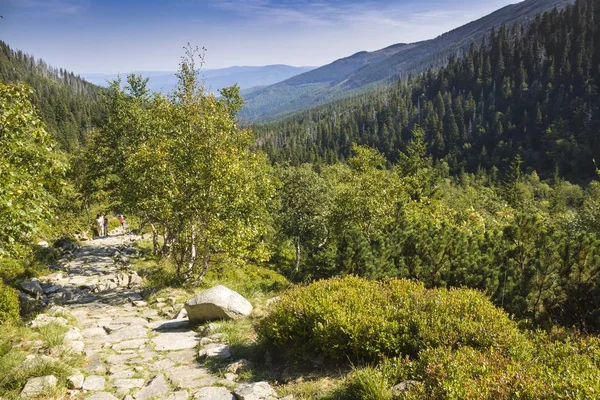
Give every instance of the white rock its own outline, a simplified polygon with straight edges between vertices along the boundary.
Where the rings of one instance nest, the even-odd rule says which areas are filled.
[[[157,374],[150,382],[135,395],[135,400],[146,400],[169,392],[170,390],[169,386],[163,374]]]
[[[83,387],[84,390],[93,391],[99,391],[104,390],[105,384],[105,379],[103,376],[95,375],[91,375],[86,378],[84,382]]]
[[[212,320],[223,319],[237,319],[249,316],[252,311],[252,305],[242,296],[236,292],[222,285],[218,285],[199,294],[185,303],[185,308],[187,311],[190,322],[195,323],[199,323]]]
[[[67,383],[69,388],[72,389],[81,389],[83,386],[84,380],[84,376],[81,372],[77,372],[67,378]]]
[[[83,337],[79,329],[77,328],[72,328],[65,334],[64,339],[64,341],[77,341],[82,339]]]
[[[222,359],[226,359],[231,357],[231,352],[229,346],[223,344],[213,343],[205,346],[199,352],[199,357],[201,358],[206,357],[210,358],[217,357]]]
[[[112,386],[116,388],[124,388],[128,389],[137,388],[141,388],[144,384],[144,379],[139,379],[124,378],[120,379],[117,379],[112,382]]]
[[[234,393],[239,400],[264,400],[271,397],[277,397],[276,393],[267,382],[255,382],[257,383],[240,384],[234,391]]]
[[[119,342],[132,339],[138,339],[147,337],[148,333],[146,329],[142,326],[136,325],[132,325],[125,329],[121,329],[112,332],[108,335],[107,339],[111,342]]]
[[[205,387],[200,389],[194,393],[194,400],[236,400],[235,396],[227,389],[223,387]]]
[[[65,348],[69,351],[76,354],[80,354],[84,352],[85,345],[83,341],[69,341],[64,344]]]
[[[40,395],[45,391],[56,387],[58,381],[56,377],[52,375],[34,378],[29,379],[26,384],[21,393],[21,397],[35,397]]]
[[[167,332],[161,333],[153,339],[155,346],[155,350],[160,351],[171,351],[188,349],[192,349],[196,347],[199,340],[196,333],[192,331],[186,332]]]
[[[39,241],[37,244],[37,246],[43,247],[45,248],[49,247],[49,243],[46,241]]]
[[[113,350],[114,350],[118,352],[125,350],[134,349],[139,349],[144,347],[146,343],[146,339],[134,339],[132,340],[124,341],[116,344],[112,346]]]

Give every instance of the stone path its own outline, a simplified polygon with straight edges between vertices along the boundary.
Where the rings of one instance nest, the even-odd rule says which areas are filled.
[[[93,240],[74,252],[71,260],[54,267],[54,273],[39,279],[42,295],[49,302],[61,305],[52,307],[48,313],[39,315],[34,324],[58,318],[62,307],[77,319],[79,327],[72,327],[65,337],[65,345],[73,351],[85,353],[86,364],[82,371],[70,377],[71,397],[99,400],[119,399],[136,400],[154,399],[159,400],[211,399],[244,400],[277,399],[276,394],[266,382],[252,383],[237,382],[237,367],[244,364],[233,360],[228,373],[223,376],[215,375],[199,361],[198,350],[204,355],[226,358],[231,356],[227,345],[218,343],[219,337],[206,332],[204,337],[189,326],[187,319],[169,319],[184,305],[175,303],[175,298],[161,299],[151,307],[145,302],[140,294],[142,279],[129,269],[129,259],[138,255],[132,245],[139,237],[120,234]]]

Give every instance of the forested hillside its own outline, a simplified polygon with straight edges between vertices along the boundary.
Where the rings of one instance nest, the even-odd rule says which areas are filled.
[[[432,39],[410,44],[397,44],[371,53],[361,52],[349,57],[340,59],[320,68],[268,87],[256,91],[246,96],[246,103],[240,115],[245,121],[267,121],[286,116],[291,113],[370,90],[378,86],[386,86],[399,77],[404,79],[432,68],[446,66],[450,57],[467,53],[472,42],[478,42],[494,28],[498,28],[503,25],[519,23],[526,24],[537,15],[555,8],[561,9],[574,0],[526,0],[515,4],[509,5],[486,16]]]
[[[99,126],[104,114],[100,98],[100,88],[61,68],[54,68],[48,65],[42,60],[14,49],[4,42],[0,40],[0,81],[7,83],[24,82],[33,89],[33,103],[39,109],[42,120],[46,125],[49,132],[56,139],[63,150],[71,152],[85,143],[88,131],[95,126]]]
[[[600,99],[597,94],[600,77],[600,30],[597,23],[600,18],[600,10],[595,1],[583,1],[563,11],[554,10],[537,17],[528,27],[517,25],[495,29],[480,45],[472,45],[470,51],[461,59],[451,58],[447,67],[437,71],[431,70],[416,79],[398,82],[393,88],[374,92],[301,113],[279,122],[255,127],[262,146],[275,161],[306,162],[333,162],[346,159],[350,154],[352,142],[371,146],[385,154],[388,161],[395,162],[417,124],[425,129],[428,152],[434,159],[446,161],[452,172],[467,171],[474,172],[480,169],[505,171],[517,155],[521,155],[525,167],[547,177],[555,173],[577,180],[593,177],[595,158],[600,160]]]

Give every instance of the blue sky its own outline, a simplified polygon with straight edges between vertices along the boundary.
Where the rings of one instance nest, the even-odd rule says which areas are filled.
[[[234,65],[288,64],[298,66],[318,66],[363,50],[372,51],[398,42],[412,42],[432,38],[518,0],[375,0],[371,1],[339,0],[122,0],[0,0],[0,38],[13,47],[42,58],[51,64],[82,74],[95,73],[125,73],[133,71],[176,71],[183,47],[187,42],[207,48],[205,68],[221,68]]]

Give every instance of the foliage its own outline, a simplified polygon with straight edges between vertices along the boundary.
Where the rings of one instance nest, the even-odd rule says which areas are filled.
[[[304,287],[296,287],[285,293],[280,301],[274,305],[271,312],[257,327],[258,334],[268,342],[290,354],[301,357],[322,357],[330,361],[359,360],[379,360],[383,358],[407,355],[415,357],[426,348],[467,345],[477,349],[493,347],[506,354],[521,356],[516,349],[519,342],[524,340],[513,321],[502,311],[496,308],[481,294],[471,290],[459,289],[449,290],[443,289],[427,290],[419,283],[403,280],[391,280],[381,283],[354,277],[340,279],[323,280]]]
[[[43,220],[49,218],[56,203],[56,196],[63,191],[65,162],[55,148],[54,142],[45,129],[30,100],[31,89],[24,85],[6,85],[0,83],[0,247],[0,255],[14,255],[29,242]]]
[[[517,361],[505,356],[493,349],[478,350],[467,347],[456,349],[445,348],[429,349],[422,353],[418,362],[417,375],[425,385],[408,391],[404,398],[409,399],[511,399],[515,398],[530,399],[581,399],[597,397],[600,386],[598,375],[600,365],[598,341],[594,339],[567,339],[563,341],[551,341],[544,337],[537,338],[536,357]]]
[[[17,321],[19,318],[19,302],[16,290],[10,287],[3,284],[0,279],[0,325],[9,322]]]
[[[171,98],[150,94],[146,88],[146,80],[132,75],[128,77],[128,86],[122,91],[119,82],[114,82],[109,89],[107,100],[108,121],[94,137],[81,162],[82,178],[79,186],[85,197],[92,200],[92,193],[106,192],[113,208],[139,216],[153,228],[155,252],[174,261],[179,279],[202,279],[208,270],[210,262],[232,262],[251,259],[263,260],[268,256],[267,249],[260,239],[265,232],[269,217],[267,209],[273,190],[264,156],[249,149],[252,137],[249,131],[236,127],[235,115],[240,106],[239,87],[225,88],[220,99],[206,93],[199,84],[195,50],[189,47],[180,65],[179,84]],[[162,249],[158,248],[158,236],[162,236]]]

